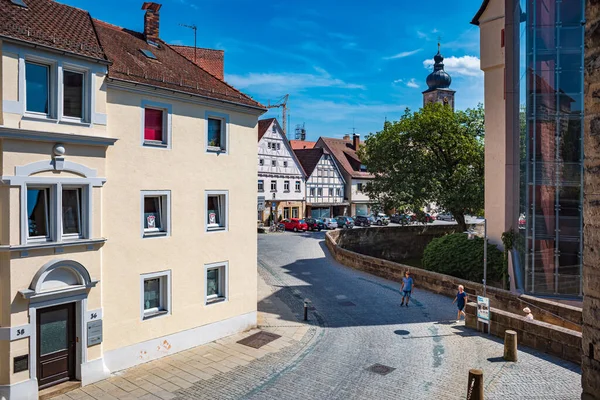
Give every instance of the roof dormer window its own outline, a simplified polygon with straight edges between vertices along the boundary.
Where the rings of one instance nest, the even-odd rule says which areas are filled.
[[[140,49],[140,50],[147,58],[156,60],[157,59],[156,57],[151,51],[143,49]]]
[[[23,0],[11,0],[12,4],[14,4],[21,7],[26,8],[27,8],[27,6],[24,2]]]

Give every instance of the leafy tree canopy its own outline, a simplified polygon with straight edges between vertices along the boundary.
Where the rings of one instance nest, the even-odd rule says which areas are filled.
[[[417,112],[411,112],[408,108],[398,122],[386,122],[382,131],[369,135],[359,152],[362,162],[376,178],[366,186],[365,190],[369,196],[385,208],[409,209],[418,213],[427,203],[434,202],[441,209],[451,212],[462,229],[466,229],[465,214],[478,214],[482,212],[484,203],[484,112],[481,103],[477,108],[464,111],[453,111],[450,107],[437,103],[430,103]]]

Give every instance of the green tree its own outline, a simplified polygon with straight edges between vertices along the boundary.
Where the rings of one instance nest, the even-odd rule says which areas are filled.
[[[481,103],[477,108],[454,112],[450,107],[435,103],[431,103],[415,113],[407,109],[398,122],[386,122],[382,131],[369,135],[359,152],[362,162],[376,177],[366,186],[365,191],[374,201],[402,209],[408,209],[418,213],[427,203],[434,202],[439,207],[452,213],[461,229],[466,229],[465,214],[479,214],[484,208],[484,112]]]

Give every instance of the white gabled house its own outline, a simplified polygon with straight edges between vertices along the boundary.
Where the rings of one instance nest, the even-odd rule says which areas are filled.
[[[347,211],[348,201],[345,201],[345,181],[340,171],[327,150],[318,147],[309,149],[299,149],[294,151],[307,176],[306,183],[306,215],[315,218],[327,218],[345,214]]]
[[[305,207],[305,173],[292,149],[288,140],[275,117],[270,119],[260,120],[258,126],[258,194],[257,198],[258,220],[262,222],[267,222],[272,214],[276,220],[280,218],[303,218]]]

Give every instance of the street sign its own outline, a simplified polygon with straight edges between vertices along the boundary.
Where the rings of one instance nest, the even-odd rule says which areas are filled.
[[[478,321],[489,324],[490,319],[490,315],[489,298],[484,297],[480,296],[477,296],[477,315]]]
[[[103,335],[102,334],[102,320],[94,320],[96,321],[91,321],[87,323],[87,346],[90,347],[101,343]]]
[[[271,205],[272,210],[275,210],[277,205],[276,206],[276,202],[272,202]]]

